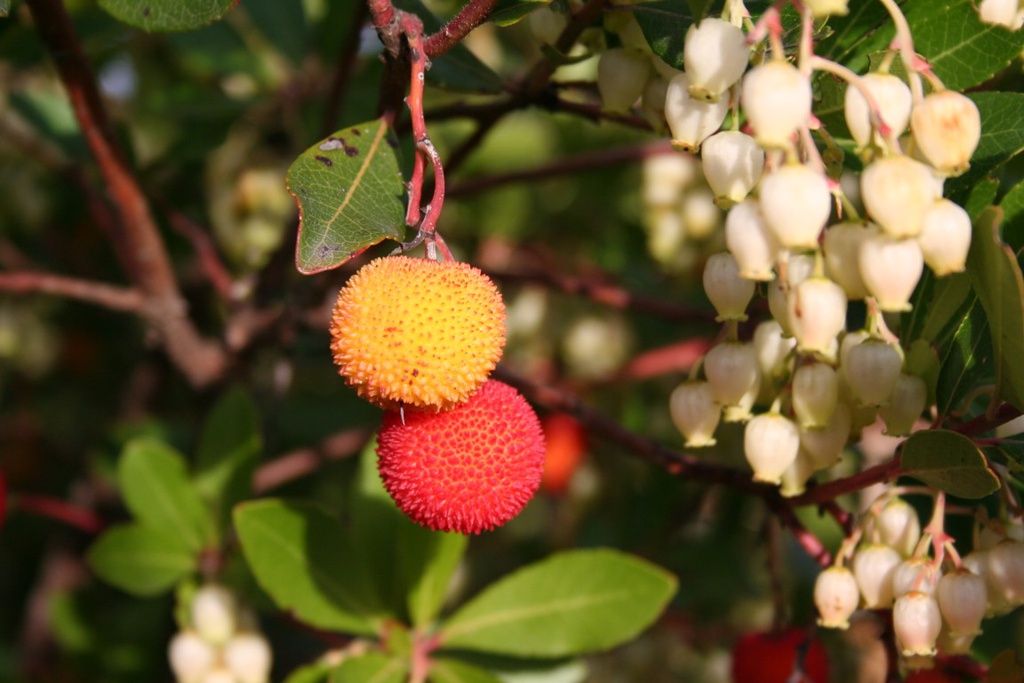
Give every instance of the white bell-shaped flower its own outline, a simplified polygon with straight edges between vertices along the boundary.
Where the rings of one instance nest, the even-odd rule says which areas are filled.
[[[752,388],[756,388],[760,378],[756,354],[752,344],[736,342],[723,342],[710,349],[705,356],[703,368],[715,399],[722,406],[738,405],[743,398]]]
[[[923,273],[924,263],[922,251],[917,241],[913,239],[896,240],[886,235],[879,235],[865,239],[861,246],[859,260],[861,276],[867,289],[876,300],[879,310],[890,312],[898,312],[910,310],[910,299]]]
[[[224,586],[210,583],[202,586],[195,593],[191,606],[191,623],[197,634],[210,643],[223,644],[236,632],[239,612],[239,605],[233,592]]]
[[[845,377],[852,392],[862,406],[879,406],[887,403],[895,388],[900,376],[902,359],[897,349],[892,345],[880,340],[871,339],[850,348],[845,360],[846,364]]]
[[[860,595],[854,574],[847,568],[842,566],[832,566],[821,572],[816,579],[814,590],[814,601],[819,613],[818,625],[827,628],[835,628],[844,630],[849,627],[849,620],[858,607]]]
[[[981,631],[981,623],[986,614],[987,590],[984,578],[975,574],[962,567],[941,577],[937,587],[936,596],[940,609],[951,633],[955,635],[978,635]]]
[[[676,207],[684,190],[698,178],[701,172],[699,161],[693,155],[674,152],[673,153],[650,156],[644,160],[642,168],[642,187],[644,203],[648,206],[669,207]]]
[[[976,104],[966,96],[958,92],[946,90],[932,93],[913,106],[910,125],[916,147],[923,157],[940,172],[949,175],[960,175],[969,168],[969,161],[979,143],[981,132],[980,113]]]
[[[964,270],[972,239],[972,227],[970,217],[962,207],[947,199],[941,199],[933,204],[924,217],[922,230],[917,239],[923,255],[924,261],[938,277]]]
[[[800,350],[809,353],[815,352],[828,355],[838,335],[845,327],[847,304],[845,291],[833,281],[824,277],[810,277],[803,281],[793,289],[787,299],[787,315],[789,323]]]
[[[628,111],[642,94],[651,71],[650,61],[647,54],[638,50],[627,48],[612,48],[602,53],[598,63],[597,85],[604,107],[611,111]]]
[[[796,459],[799,451],[799,431],[795,423],[778,413],[772,412],[753,417],[746,425],[744,433],[744,454],[753,471],[753,480],[775,484],[779,484],[783,475]]]
[[[743,78],[741,89],[741,104],[754,133],[754,137],[763,148],[788,148],[792,137],[800,127],[810,120],[812,101],[812,90],[810,79],[790,63],[780,60],[773,60],[751,69]]]
[[[905,373],[900,375],[896,385],[888,400],[888,404],[880,407],[879,413],[886,425],[885,433],[890,436],[906,436],[910,434],[913,426],[921,416],[926,406],[928,391],[925,381],[919,377]]]
[[[893,586],[894,594],[897,598],[913,591],[918,591],[934,596],[942,573],[930,557],[911,557],[900,563],[893,572]]]
[[[168,652],[168,658],[171,669],[178,683],[199,683],[208,672],[212,670],[217,660],[218,655],[216,646],[201,637],[193,631],[183,631],[174,635],[169,643]]]
[[[675,389],[670,396],[670,413],[673,423],[685,438],[685,445],[690,448],[713,446],[716,442],[714,435],[721,417],[721,407],[715,400],[708,382],[700,381],[690,381],[682,384]]]
[[[780,495],[786,498],[792,498],[803,494],[806,490],[806,485],[816,470],[815,464],[811,455],[801,448],[798,452],[797,457],[782,474],[779,489]]]
[[[801,164],[788,164],[762,178],[759,193],[759,200],[762,214],[766,223],[781,246],[792,249],[812,249],[817,247],[819,238],[828,221],[832,205],[832,198],[827,178],[821,173]]]
[[[836,371],[826,363],[810,363],[797,368],[793,375],[792,384],[792,400],[793,410],[802,429],[823,428],[828,424],[838,403],[838,377]]]
[[[881,509],[873,521],[873,528],[878,537],[880,542],[893,548],[904,557],[910,557],[914,551],[921,537],[921,528],[919,516],[914,508],[902,498],[892,498]]]
[[[775,276],[773,270],[779,245],[765,223],[761,215],[758,200],[749,198],[730,208],[725,218],[725,238],[727,247],[737,261],[741,277],[754,281],[771,281]]]
[[[937,601],[932,596],[920,591],[912,591],[898,598],[893,607],[893,628],[898,649],[904,657],[919,656],[930,657],[936,653],[936,642],[942,627],[942,617]]]
[[[775,320],[768,320],[758,324],[755,330],[752,342],[756,352],[759,368],[763,377],[773,379],[783,374],[788,374],[789,359],[796,345],[796,339],[784,336],[781,325]]]
[[[861,178],[861,197],[867,211],[884,232],[893,238],[916,237],[922,230],[925,216],[938,197],[934,179],[928,167],[906,156],[892,156],[875,160],[865,168]]]
[[[815,259],[813,255],[807,254],[789,254],[785,261],[784,276],[770,282],[768,286],[768,302],[771,315],[782,327],[787,336],[793,336],[792,326],[789,317],[789,299],[793,290],[801,283],[814,273],[815,265]],[[780,264],[780,274],[784,267]]]
[[[665,107],[665,116],[673,137],[672,146],[682,150],[696,153],[705,139],[717,131],[724,120],[729,108],[728,100],[724,98],[714,102],[710,102],[693,98],[689,93],[689,81],[686,73],[680,73],[670,80],[666,94]]]
[[[1004,540],[988,551],[988,571],[987,578],[989,587],[1009,605],[1015,607],[1024,604],[1024,543],[1016,540]]]
[[[717,321],[735,320],[742,321],[748,319],[745,311],[755,292],[755,285],[753,281],[741,277],[736,260],[730,253],[711,254],[706,263],[703,274],[703,283],[706,294],[717,312]]]
[[[226,643],[224,648],[223,655],[225,665],[237,679],[237,683],[267,683],[270,679],[270,674],[272,663],[272,652],[268,642],[262,635],[255,633],[239,633]]]
[[[738,131],[721,131],[704,140],[701,151],[702,167],[709,186],[715,194],[717,204],[726,208],[743,201],[760,180],[765,162],[764,152],[750,136]]]
[[[718,233],[723,218],[721,210],[716,206],[714,196],[710,189],[704,186],[698,186],[684,193],[680,201],[680,213],[685,232],[688,238],[695,241],[705,240]]]
[[[697,24],[691,24],[684,41],[684,70],[690,77],[689,93],[694,98],[709,101],[717,101],[733,85],[738,82],[749,62],[750,50],[742,30],[728,22],[718,18],[706,17]]]
[[[898,552],[889,546],[881,544],[868,544],[858,549],[853,558],[852,568],[867,609],[878,609],[891,607],[894,599],[892,576],[897,565],[903,560]]]
[[[992,25],[999,25],[1014,31],[1019,30],[1024,24],[1024,14],[1021,10],[1018,0],[981,0],[977,6],[980,20],[984,23]]]
[[[894,139],[902,135],[908,125],[913,101],[910,89],[900,78],[891,74],[875,72],[861,77],[861,83],[872,95],[879,109],[880,116],[884,124],[888,126]],[[870,141],[874,146],[885,148],[885,142],[877,130],[872,133],[869,104],[859,88],[848,84],[845,95],[844,112],[847,125],[858,147],[866,147]]]
[[[843,288],[850,300],[865,299],[869,294],[861,276],[859,258],[861,246],[866,239],[879,233],[879,229],[874,223],[854,222],[844,222],[830,227],[825,231],[822,248],[825,259],[827,275]]]
[[[851,427],[851,415],[849,407],[840,401],[836,405],[828,424],[821,428],[800,430],[801,447],[809,453],[813,459],[817,469],[824,469],[835,465],[840,459],[849,438]]]

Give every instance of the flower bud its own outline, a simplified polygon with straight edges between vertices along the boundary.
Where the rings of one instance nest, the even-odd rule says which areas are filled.
[[[898,647],[903,656],[932,656],[936,653],[935,645],[942,627],[942,617],[936,600],[931,596],[919,591],[912,591],[897,599],[893,608],[893,627]]]
[[[693,448],[711,446],[716,443],[714,434],[721,417],[721,407],[715,402],[708,382],[691,381],[682,384],[674,390],[670,396],[670,413],[672,421],[685,438],[686,447]]]
[[[840,332],[844,329],[846,320],[847,302],[844,290],[834,282],[825,277],[810,277],[795,287],[788,298],[787,316],[800,350],[806,352],[828,353]]]
[[[898,351],[894,346],[880,340],[870,339],[849,349],[846,359],[847,364],[845,377],[853,394],[862,406],[876,406],[886,404],[899,379],[902,360]]]
[[[710,349],[705,356],[703,368],[715,400],[722,406],[738,405],[743,397],[753,388],[755,392],[760,379],[756,355],[752,344],[733,342],[723,342]]]
[[[764,148],[787,148],[794,133],[809,120],[812,106],[812,90],[809,78],[792,65],[782,60],[773,60],[754,68],[745,75],[742,81],[741,103],[758,143]]]
[[[894,139],[899,137],[906,130],[910,116],[912,104],[912,95],[908,86],[899,77],[886,73],[869,73],[861,78],[861,83],[874,97],[883,123],[888,126]],[[847,125],[858,147],[864,148],[870,143],[877,147],[886,148],[885,142],[877,130],[872,136],[872,127],[870,119],[870,107],[860,89],[852,85],[848,85],[845,93],[844,112]]]
[[[598,63],[597,86],[605,108],[612,111],[628,111],[642,94],[651,70],[648,56],[638,50],[623,48],[613,48],[602,53]]]
[[[836,628],[844,630],[848,628],[850,618],[857,608],[860,595],[856,580],[848,568],[840,566],[832,566],[820,573],[816,580],[814,590],[814,601],[820,616],[818,620],[819,625],[826,628]]]
[[[709,257],[703,273],[703,284],[708,297],[718,314],[716,320],[720,322],[728,320],[744,321],[748,318],[744,311],[755,293],[754,282],[741,277],[737,263],[730,253],[719,253]]]
[[[226,643],[223,654],[224,662],[226,666],[234,676],[238,683],[265,683],[269,682],[272,659],[272,652],[266,639],[261,635],[254,633],[239,633]]]
[[[942,199],[932,205],[924,217],[922,231],[917,239],[925,262],[938,277],[964,271],[972,237],[972,228],[970,218],[966,211],[958,205],[947,199]]]
[[[773,235],[763,220],[757,199],[747,199],[730,208],[725,220],[725,236],[727,248],[737,261],[740,276],[753,281],[769,281],[775,278],[773,270],[779,247]]]
[[[868,609],[886,608],[892,606],[894,598],[892,575],[902,558],[898,552],[888,546],[880,544],[870,544],[859,548],[853,558],[852,569],[865,604]]]
[[[879,228],[871,223],[844,222],[830,227],[824,232],[823,247],[827,275],[843,288],[850,300],[863,299],[869,294],[860,272],[859,254],[861,246],[866,239],[879,233]]]
[[[790,249],[812,249],[817,247],[819,238],[828,221],[832,204],[832,197],[826,177],[821,173],[801,164],[789,164],[762,177],[759,198],[761,211],[766,223],[780,245]]]
[[[792,383],[792,397],[793,409],[801,428],[823,428],[829,423],[838,401],[838,378],[834,368],[824,363],[814,363],[800,366],[794,373]]]
[[[234,593],[225,587],[215,584],[206,584],[197,590],[191,606],[191,623],[197,634],[206,641],[215,644],[224,644],[235,632],[237,627],[238,605]]]
[[[888,400],[888,404],[881,407],[879,413],[886,425],[885,433],[890,436],[905,436],[910,434],[913,426],[921,416],[926,406],[928,389],[924,380],[917,376],[901,373],[894,389]]]
[[[911,128],[917,148],[933,167],[947,175],[960,175],[969,168],[969,161],[979,143],[981,132],[980,113],[975,103],[963,94],[947,90],[931,93],[913,107],[911,118]]]
[[[866,209],[872,218],[888,236],[895,238],[915,237],[921,232],[925,215],[938,198],[934,179],[928,167],[906,156],[893,156],[875,160],[865,168],[861,178],[861,195]]]
[[[719,131],[704,141],[701,152],[702,165],[705,177],[716,197],[716,202],[719,206],[728,207],[743,201],[761,178],[765,159],[763,151],[751,137],[739,131]]]
[[[715,102],[694,99],[689,93],[689,80],[684,72],[673,77],[669,83],[665,103],[665,116],[673,136],[672,145],[678,149],[696,153],[704,140],[719,129],[729,109],[728,100],[723,98]]]
[[[939,581],[942,575],[937,566],[928,557],[911,557],[898,564],[893,573],[893,589],[895,597],[899,597],[913,591],[919,591],[929,595],[934,595]]]
[[[981,632],[980,625],[985,615],[987,602],[987,590],[984,578],[975,574],[963,567],[943,576],[937,586],[936,597],[941,611],[952,635],[975,635]]]
[[[799,430],[793,422],[778,413],[766,413],[752,418],[746,425],[744,435],[744,454],[754,473],[754,480],[775,484],[779,484],[783,474],[797,458],[799,447]]]
[[[215,646],[192,631],[182,631],[172,637],[168,649],[168,658],[170,666],[178,683],[198,683],[213,667],[217,658],[217,654]]]
[[[824,469],[835,465],[839,460],[849,438],[851,426],[851,415],[849,407],[840,402],[836,406],[828,423],[824,428],[810,429],[801,429],[800,434],[801,447],[809,453],[813,460],[817,469]]]
[[[909,302],[923,271],[924,262],[921,249],[916,240],[896,240],[883,234],[865,240],[861,247],[859,261],[861,274],[866,288],[876,299],[880,310],[890,312],[906,311],[911,309]]]
[[[697,24],[691,24],[684,41],[684,70],[690,77],[689,93],[692,98],[709,101],[718,101],[721,95],[740,79],[749,62],[750,49],[746,43],[746,38],[741,29],[722,19],[706,17]]]

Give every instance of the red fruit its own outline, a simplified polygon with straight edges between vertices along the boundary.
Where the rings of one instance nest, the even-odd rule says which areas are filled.
[[[405,412],[404,418],[397,412],[386,413],[378,437],[378,468],[385,487],[400,509],[415,522],[435,530],[477,533],[502,525],[520,512],[539,487],[544,462],[545,444],[539,420],[527,401],[510,386],[490,380],[464,404],[447,412]]]
[[[545,417],[541,422],[547,446],[541,485],[542,489],[556,496],[562,495],[566,490],[573,476],[586,454],[586,434],[577,420],[565,413],[555,413]]]
[[[778,632],[751,632],[741,636],[734,647],[732,655],[732,674],[734,683],[827,683],[829,679],[828,659],[824,648],[819,641],[810,637],[807,628],[791,627]],[[800,656],[802,677],[793,677],[798,652]]]

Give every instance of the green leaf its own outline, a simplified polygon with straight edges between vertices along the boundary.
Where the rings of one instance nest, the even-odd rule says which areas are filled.
[[[920,480],[933,487],[962,498],[975,499],[981,498],[999,489],[999,480],[990,469],[980,449],[967,437],[959,433],[946,430],[923,430],[912,434],[902,445],[900,462],[902,473]]]
[[[461,561],[468,543],[468,538],[462,534],[431,531],[407,521],[400,529],[399,550],[400,585],[407,597],[407,610],[413,626],[425,626],[435,619],[442,608],[452,577]]]
[[[187,547],[199,552],[213,537],[213,528],[206,507],[188,477],[185,460],[179,453],[162,441],[143,437],[129,442],[122,453],[118,467],[118,480],[126,505],[138,521],[156,530],[180,536]]]
[[[942,356],[936,391],[936,400],[939,416],[943,417],[959,405],[962,400],[977,387],[993,377],[993,355],[990,334],[984,311],[975,298],[974,303],[952,332],[952,337]]]
[[[818,54],[843,64],[857,73],[867,72],[870,54],[886,49],[894,34],[890,27],[891,20],[883,5],[878,2],[856,2],[851,4],[849,14],[839,17],[829,17],[828,26],[832,32],[817,45],[815,50]]]
[[[283,610],[292,610],[298,619],[315,627],[352,633],[371,635],[378,632],[377,611],[359,565],[365,560],[354,552],[343,526],[319,507],[304,502],[269,499],[236,506],[234,514],[235,526],[246,558],[259,584]]]
[[[999,238],[999,227],[1002,211],[992,206],[983,213],[974,225],[971,248],[968,258],[968,268],[973,285],[987,316],[996,358],[996,379],[1001,396],[1018,408],[1024,408],[1024,277],[1015,255]]]
[[[1021,252],[1024,248],[1024,182],[1019,182],[1004,195],[999,205],[1003,211],[1004,216],[1000,227],[1003,240],[1017,253],[1019,262]]]
[[[517,23],[536,10],[548,5],[552,0],[499,0],[489,14],[489,19],[497,25],[503,27],[509,26]]]
[[[396,145],[384,120],[379,119],[340,130],[309,148],[296,159],[287,172],[287,187],[298,203],[300,219],[295,265],[302,274],[312,274],[337,267],[369,247],[386,239],[401,240],[404,234],[404,187],[396,153]]]
[[[683,40],[688,29],[694,22],[694,14],[678,0],[658,0],[654,2],[635,4],[633,13],[648,43],[655,54],[672,67],[681,70],[683,66]]]
[[[397,658],[378,652],[370,652],[361,656],[346,658],[333,672],[330,679],[331,683],[405,683],[408,669],[407,663],[403,659]]]
[[[367,572],[374,594],[380,603],[388,606],[395,616],[403,610],[406,599],[405,591],[399,590],[398,579],[400,544],[400,528],[406,524],[413,524],[400,511],[384,488],[376,467],[376,440],[371,440],[361,454],[349,506],[354,550],[368,568]]]
[[[284,683],[325,683],[329,680],[331,673],[337,666],[323,660],[302,666],[292,671],[285,680]]]
[[[940,278],[935,277],[930,270],[925,272],[915,292],[912,310],[904,314],[901,327],[905,338],[914,340],[921,339],[939,346],[944,338],[966,314],[975,299],[972,293],[970,278],[966,273],[953,274]]]
[[[459,660],[448,658],[437,658],[432,664],[428,680],[432,683],[502,683],[501,679],[485,670]]]
[[[441,55],[431,59],[431,65],[426,75],[428,82],[450,90],[491,94],[497,94],[503,92],[503,82],[500,76],[487,66],[463,45],[459,43]],[[425,34],[437,33],[442,27],[442,22],[428,10],[420,0],[394,0],[393,4],[397,8],[418,15],[423,22]]]
[[[195,30],[221,19],[239,0],[100,0],[99,5],[120,21],[147,31],[166,32]]]
[[[101,535],[90,547],[87,554],[87,561],[99,578],[125,591],[138,596],[153,596],[165,592],[196,569],[197,563],[194,550],[184,543],[181,535],[170,531],[148,527],[142,524],[132,523],[113,527]]]
[[[714,0],[687,0],[687,5],[694,20],[698,22],[702,20],[707,14]]]
[[[193,480],[198,491],[216,511],[219,517],[226,521],[233,506],[250,495],[252,476],[262,449],[259,412],[251,398],[243,389],[236,387],[226,392],[215,405],[206,420],[200,437]]]
[[[598,549],[564,552],[524,568],[493,584],[459,610],[441,628],[439,635],[443,647],[530,657],[560,657],[606,649],[630,640],[655,620],[676,590],[677,580],[666,571],[643,560],[612,550]]]
[[[304,9],[304,2],[282,2],[278,0],[246,0],[243,7],[251,18],[253,23],[274,47],[295,66],[300,66],[309,52],[309,36]]]
[[[996,169],[1024,149],[1024,94],[1004,92],[976,92],[967,95],[978,106],[982,132],[977,149],[972,157],[970,170],[961,177],[951,179],[947,182],[946,195],[963,205],[977,181]]]

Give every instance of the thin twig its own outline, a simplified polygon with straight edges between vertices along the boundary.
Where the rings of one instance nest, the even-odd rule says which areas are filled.
[[[470,0],[457,14],[436,33],[429,36],[424,40],[424,49],[428,57],[436,57],[451,49],[460,42],[473,30],[485,21],[492,8],[497,4],[497,0]]]
[[[54,520],[77,529],[91,535],[98,534],[105,526],[104,521],[90,510],[76,506],[64,500],[50,496],[35,494],[20,493],[12,497],[13,508]]]
[[[218,250],[208,232],[191,218],[179,210],[166,206],[162,208],[172,228],[190,242],[193,249],[201,271],[222,301],[229,302],[234,298],[233,293],[234,280],[230,271],[224,263]]]
[[[71,298],[99,305],[113,310],[137,313],[141,312],[145,305],[145,299],[138,289],[121,287],[104,283],[67,277],[39,271],[23,271],[10,273],[0,273],[0,290],[18,293],[43,293]]]
[[[833,500],[842,495],[859,491],[871,485],[886,482],[897,477],[900,472],[900,462],[898,454],[889,460],[864,470],[856,474],[812,487],[799,496],[789,499],[790,504],[794,507],[799,507],[807,505],[820,505]]]
[[[315,447],[298,449],[282,455],[260,466],[253,478],[253,489],[256,494],[262,494],[314,472],[327,462],[352,456],[360,451],[373,435],[369,431],[361,429],[350,429],[331,435]]]

